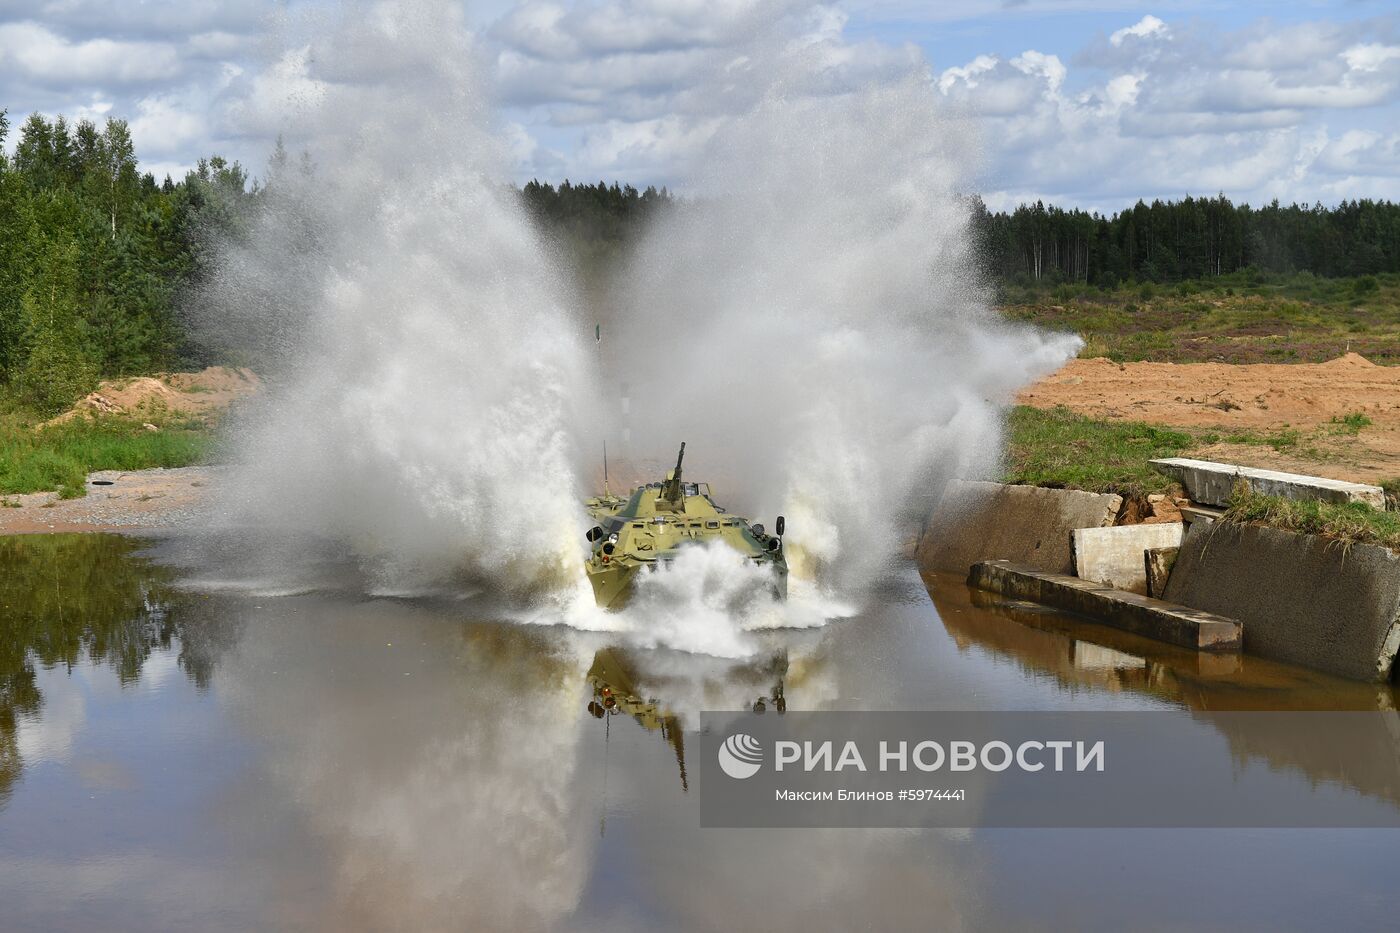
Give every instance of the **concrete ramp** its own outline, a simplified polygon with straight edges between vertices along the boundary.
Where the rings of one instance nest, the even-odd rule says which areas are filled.
[[[990,559],[1007,559],[1041,569],[1062,573],[1072,573],[1071,533],[1075,528],[1111,526],[1123,501],[1118,495],[983,482],[952,482],[938,507],[930,517],[914,553],[921,568],[966,574],[973,563]]]
[[[1245,627],[1244,651],[1358,680],[1381,681],[1390,675],[1400,641],[1400,557],[1384,547],[1358,544],[1346,549],[1332,540],[1266,527],[1216,522],[1193,524],[1181,547],[1164,593],[1165,599],[1241,620]]]
[[[1234,619],[1115,589],[1067,575],[1043,572],[1007,561],[986,561],[973,565],[968,580],[970,586],[1011,597],[1040,603],[1085,616],[1102,624],[1157,640],[1200,651],[1239,652],[1241,643],[1241,624]]]
[[[1236,482],[1243,481],[1256,493],[1298,500],[1318,500],[1337,503],[1363,502],[1377,509],[1385,509],[1384,491],[1381,487],[1338,480],[1187,458],[1165,458],[1148,461],[1155,470],[1181,483],[1192,502],[1221,507],[1226,505]]]

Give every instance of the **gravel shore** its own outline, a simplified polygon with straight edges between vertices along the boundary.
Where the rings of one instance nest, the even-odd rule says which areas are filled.
[[[131,471],[101,471],[90,474],[87,480],[87,496],[62,501],[52,492],[21,495],[0,496],[0,534],[79,532],[115,532],[155,528],[170,528],[197,524],[206,516],[206,495],[224,474],[226,468],[202,466],[184,468]]]

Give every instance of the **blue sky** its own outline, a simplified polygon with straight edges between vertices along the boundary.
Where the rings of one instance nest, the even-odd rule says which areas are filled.
[[[513,156],[515,177],[608,179],[684,186],[707,137],[753,101],[725,84],[726,68],[799,46],[816,50],[826,91],[924,73],[952,130],[980,139],[980,155],[966,181],[996,206],[1037,198],[1109,210],[1139,198],[1225,193],[1239,200],[1334,201],[1356,197],[1400,197],[1400,15],[1391,4],[1361,0],[1339,3],[1133,3],[1086,0],[834,0],[494,0],[465,6]],[[143,163],[158,175],[181,173],[200,156],[220,151],[260,171],[279,127],[262,102],[316,78],[314,55],[297,59],[288,21],[322,12],[331,4],[266,0],[0,0],[0,102],[16,124],[31,110],[100,119],[111,114],[129,119]]]

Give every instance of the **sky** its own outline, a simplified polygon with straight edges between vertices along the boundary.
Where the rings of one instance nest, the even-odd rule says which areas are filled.
[[[950,132],[971,134],[980,154],[965,183],[997,208],[1038,199],[1110,212],[1142,199],[1225,194],[1237,201],[1335,202],[1360,197],[1400,199],[1400,10],[1385,2],[1109,2],[1102,0],[525,0],[464,3],[513,161],[514,180],[609,180],[684,188],[709,136],[753,101],[727,78],[739,62],[751,67],[777,48],[804,50],[826,94],[915,72],[928,81]],[[143,170],[180,177],[201,156],[220,153],[261,174],[279,128],[269,105],[308,88],[315,57],[287,46],[288,20],[323,15],[330,0],[0,0],[0,103],[16,126],[29,113],[129,120]]]

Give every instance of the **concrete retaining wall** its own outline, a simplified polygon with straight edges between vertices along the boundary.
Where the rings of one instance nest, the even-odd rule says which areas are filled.
[[[1003,559],[1058,573],[1072,573],[1071,532],[1077,528],[1109,526],[1113,522],[1122,503],[1121,496],[1027,486],[1013,486],[987,482],[953,482],[929,520],[916,548],[915,556],[921,568],[967,574],[972,564],[989,559]]]
[[[1400,557],[1383,547],[1357,544],[1345,550],[1334,542],[1277,529],[1217,522],[1193,524],[1182,545],[1164,594],[1164,599],[1242,621],[1245,652],[1294,663],[1355,680],[1379,680],[1389,676],[1400,641]]]

